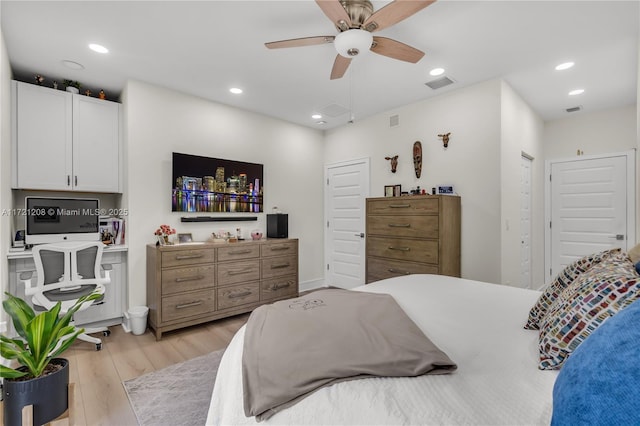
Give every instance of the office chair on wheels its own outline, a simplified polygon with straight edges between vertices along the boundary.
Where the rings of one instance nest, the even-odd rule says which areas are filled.
[[[31,300],[35,310],[50,310],[57,302],[61,301],[61,308],[60,315],[64,315],[76,302],[81,297],[96,291],[101,294],[100,298],[83,303],[78,312],[86,309],[93,304],[101,302],[104,298],[105,284],[111,283],[109,270],[105,270],[105,278],[101,276],[101,262],[104,245],[100,242],[69,241],[65,242],[38,245],[33,247],[33,255],[36,267],[37,279],[33,286],[31,276],[20,277],[25,285],[25,296],[32,296]],[[90,333],[102,332],[105,337],[111,333],[105,326],[96,328],[88,328],[76,338],[95,344],[98,351],[102,349],[102,341],[98,338],[89,336]]]

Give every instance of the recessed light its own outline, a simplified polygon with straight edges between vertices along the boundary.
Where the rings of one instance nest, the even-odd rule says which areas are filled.
[[[577,89],[570,91],[568,94],[571,96],[579,95],[583,93],[584,93],[584,89]]]
[[[428,73],[433,76],[437,76],[442,74],[446,71],[442,68],[434,68]]]
[[[570,68],[574,66],[574,62],[564,62],[566,63],[562,63],[556,66],[555,69],[556,70],[560,71],[561,70],[565,70]]]
[[[85,68],[82,64],[73,61],[67,60],[63,60],[62,63],[65,67],[75,70],[81,70]]]
[[[323,121],[318,121],[317,124],[322,125],[326,124],[326,121],[322,120]]]
[[[239,94],[243,93],[243,90],[239,88],[234,88],[236,87],[229,89],[230,92],[234,94]]]
[[[322,118],[322,115],[318,114],[314,114],[310,117],[312,117],[312,119],[318,119]]]
[[[102,53],[104,54],[109,52],[109,50],[105,47],[101,45],[92,43],[93,44],[89,44],[89,48],[94,51],[98,53]]]

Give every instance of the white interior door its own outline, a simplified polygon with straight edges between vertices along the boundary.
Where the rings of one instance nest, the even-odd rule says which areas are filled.
[[[521,222],[520,226],[521,238],[521,277],[520,288],[531,288],[531,216],[532,196],[531,192],[532,188],[531,180],[532,176],[532,161],[530,157],[523,155],[521,161]]]
[[[633,153],[585,158],[578,157],[572,160],[550,162],[548,169],[550,176],[550,248],[549,270],[547,278],[548,282],[567,265],[583,256],[616,247],[627,249],[628,238],[635,236],[635,186],[634,181],[635,171]]]
[[[326,230],[325,234],[326,248],[326,283],[330,286],[345,288],[351,288],[365,284],[365,201],[369,194],[369,159],[364,159],[327,166],[325,170],[326,181],[325,206]]]

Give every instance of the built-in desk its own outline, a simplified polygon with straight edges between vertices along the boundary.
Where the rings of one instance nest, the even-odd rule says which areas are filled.
[[[102,258],[102,265],[105,270],[110,270],[111,282],[106,285],[105,297],[101,303],[95,304],[84,310],[75,314],[74,319],[76,325],[89,326],[109,326],[122,323],[123,313],[126,309],[127,281],[127,245],[105,246]],[[21,251],[10,251],[7,256],[9,267],[9,293],[24,299],[30,304],[30,299],[25,297],[25,292],[19,276],[26,272],[32,272],[35,280],[36,270],[31,250],[23,250]]]

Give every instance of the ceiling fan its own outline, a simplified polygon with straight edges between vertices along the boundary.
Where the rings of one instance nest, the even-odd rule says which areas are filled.
[[[389,38],[374,36],[371,33],[387,28],[411,16],[437,0],[395,0],[374,12],[370,0],[316,0],[317,4],[325,14],[335,25],[339,32],[337,36],[320,36],[299,38],[265,43],[266,47],[270,49],[306,46],[333,43],[338,52],[331,73],[331,80],[343,77],[353,57],[370,50],[378,54],[407,62],[416,63],[424,56],[424,52],[400,42]]]

